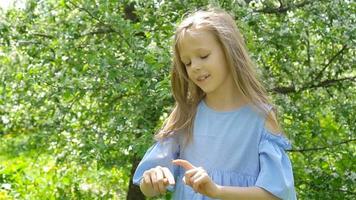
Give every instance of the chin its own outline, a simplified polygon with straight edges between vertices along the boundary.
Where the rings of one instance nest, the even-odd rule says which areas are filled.
[[[210,93],[214,91],[214,89],[210,87],[202,87],[197,84],[196,85],[206,94]]]
[[[204,93],[207,94],[211,93],[213,90],[209,89],[204,88],[206,89],[201,88]]]

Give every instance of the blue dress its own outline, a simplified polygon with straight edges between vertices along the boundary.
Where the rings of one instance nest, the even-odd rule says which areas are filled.
[[[182,181],[185,171],[183,168],[173,165],[171,161],[178,158],[187,160],[195,166],[204,168],[216,184],[226,186],[238,186],[243,187],[256,186],[264,189],[281,199],[286,199],[291,200],[296,199],[296,195],[294,187],[294,181],[291,163],[285,151],[291,148],[289,141],[283,136],[270,133],[265,127],[265,118],[256,110],[251,105],[246,105],[234,110],[224,112],[216,111],[208,107],[202,99],[198,106],[194,123],[193,136],[193,143],[189,144],[186,148],[182,148],[184,134],[176,134],[161,141],[156,142],[146,153],[136,170],[133,179],[134,184],[139,185],[144,171],[159,165],[169,168],[175,178],[176,184],[167,188],[173,192],[173,199],[178,200],[209,200],[210,198],[199,193],[195,193],[193,189]]]

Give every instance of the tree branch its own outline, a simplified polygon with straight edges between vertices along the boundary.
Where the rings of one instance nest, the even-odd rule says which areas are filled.
[[[340,145],[345,144],[356,141],[356,139],[351,139],[347,140],[340,142],[332,144],[328,146],[320,147],[312,148],[300,149],[296,149],[286,150],[289,152],[298,152],[302,153],[300,152],[314,151],[318,151],[327,149],[331,148],[335,148],[335,147]]]
[[[337,79],[330,79],[326,80],[314,85],[310,85],[308,88],[308,86],[301,89],[300,91],[311,88],[326,87],[328,87],[338,82],[347,81],[347,80],[349,81],[356,82],[356,76],[352,76],[354,77],[348,77]]]
[[[40,33],[34,33],[31,35],[35,36],[47,38],[52,39],[54,38],[54,36]]]
[[[314,79],[314,81],[315,81],[319,80],[324,72],[333,61],[334,63],[334,61],[338,56],[342,54],[343,51],[347,49],[347,45],[345,45],[347,44],[343,45],[342,49],[337,52],[325,65],[322,70],[318,73]]]
[[[307,0],[305,1],[297,4],[293,4],[286,6],[285,7],[282,3],[278,8],[274,8],[268,7],[258,10],[254,10],[252,11],[262,13],[269,14],[279,14],[286,13],[286,12],[295,8],[300,8],[309,4],[313,3],[313,1],[307,1]]]
[[[337,79],[328,79],[323,81],[316,84],[309,85],[302,87],[303,88],[297,90],[296,87],[292,86],[280,87],[276,87],[268,91],[270,91],[275,92],[281,94],[285,94],[299,92],[309,89],[323,87],[329,87],[335,84],[336,83],[344,81],[349,81],[356,82],[356,76],[352,76],[354,77],[348,77]]]
[[[284,94],[298,92],[308,89],[313,88],[323,87],[327,87],[331,86],[336,83],[339,82],[347,80],[351,81],[355,81],[355,76],[353,77],[349,77],[338,79],[330,79],[319,82],[324,72],[344,51],[348,49],[348,47],[345,43],[342,48],[334,55],[333,55],[323,67],[317,74],[313,80],[306,84],[302,88],[298,90],[292,85],[293,86],[280,87],[276,87],[270,90],[277,93]],[[308,54],[308,63],[310,66],[310,54],[309,50],[310,46],[308,40],[307,44],[308,48],[307,52]]]
[[[337,192],[338,193],[342,193],[351,195],[355,195],[356,193],[352,191],[346,190],[348,189],[338,188],[333,188],[332,190],[329,188],[323,187],[317,184],[313,184],[312,180],[311,182],[307,181],[303,181],[297,180],[295,183],[295,185],[300,185],[304,184],[309,185],[311,186],[309,188],[315,192],[320,192],[322,191],[323,193],[328,192],[333,193]],[[322,182],[324,182],[324,183],[329,180],[329,176],[324,176]]]
[[[306,44],[307,42],[307,59],[308,67],[311,68],[311,55],[310,51],[311,53],[310,38],[309,31],[307,28],[306,32],[307,38]]]
[[[286,13],[286,12],[295,8],[300,8],[305,6],[311,3],[313,3],[313,1],[309,1],[305,0],[307,1],[301,2],[302,3],[286,6],[285,6],[281,4],[280,7],[276,8],[267,7],[259,10],[254,10],[254,12],[256,12],[268,14],[279,14]]]
[[[117,33],[115,30],[111,29],[106,29],[108,30],[104,29],[100,29],[86,33],[80,35],[79,37],[81,37],[91,35],[102,34]]]
[[[80,10],[85,12],[86,13],[93,19],[97,21],[104,26],[105,29],[103,29],[84,34],[80,34],[77,38],[87,35],[95,34],[99,33],[100,34],[115,33],[119,35],[125,42],[129,47],[132,47],[131,43],[123,36],[121,32],[116,30],[109,24],[103,21],[94,15],[88,10],[84,8],[79,6],[71,1],[68,0],[69,4],[70,3],[76,8]]]
[[[280,4],[279,8],[280,6],[280,8],[284,6],[284,4],[282,0],[278,0]]]
[[[76,4],[71,1],[68,0],[69,3],[71,4],[76,8],[87,13],[92,19],[94,19],[99,22],[104,24],[104,22],[103,22],[98,18],[91,13],[91,12],[86,9],[82,7],[80,7]]]

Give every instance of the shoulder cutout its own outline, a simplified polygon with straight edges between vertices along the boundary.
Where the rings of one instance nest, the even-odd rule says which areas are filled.
[[[267,130],[273,134],[275,134],[276,135],[281,133],[281,130],[277,122],[277,120],[274,112],[272,111],[270,111],[268,115],[267,117],[266,115],[265,125],[264,125]]]

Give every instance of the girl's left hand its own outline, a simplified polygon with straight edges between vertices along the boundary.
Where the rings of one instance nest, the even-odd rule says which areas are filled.
[[[183,180],[185,183],[193,188],[195,192],[198,192],[202,194],[211,198],[216,198],[218,195],[219,190],[219,186],[218,185],[214,183],[205,170],[201,167],[196,167],[189,162],[185,160],[179,159],[177,159],[172,161],[173,163],[182,167],[186,170],[184,179]]]

